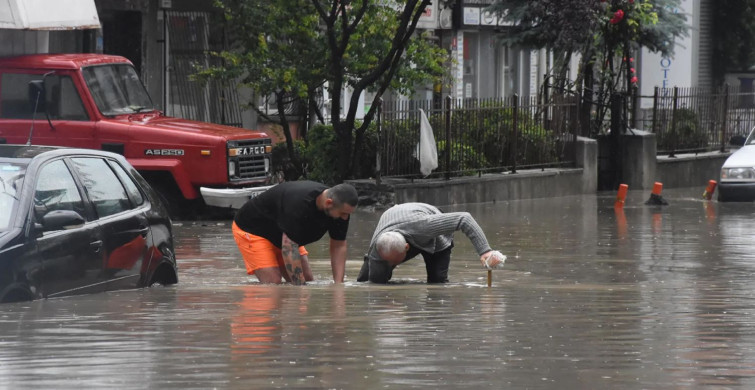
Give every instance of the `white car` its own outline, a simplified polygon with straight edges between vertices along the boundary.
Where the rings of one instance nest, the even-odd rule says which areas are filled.
[[[733,139],[731,144],[741,144],[741,148],[734,152],[724,163],[721,170],[718,188],[718,201],[722,202],[735,201],[743,201],[750,202],[755,200],[755,127],[744,142],[737,142]]]

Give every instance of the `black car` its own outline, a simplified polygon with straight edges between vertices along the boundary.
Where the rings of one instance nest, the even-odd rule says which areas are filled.
[[[21,145],[0,145],[0,302],[8,302],[147,286],[157,283],[165,285],[177,283],[177,268],[174,254],[171,222],[167,210],[147,183],[121,155],[93,150]]]

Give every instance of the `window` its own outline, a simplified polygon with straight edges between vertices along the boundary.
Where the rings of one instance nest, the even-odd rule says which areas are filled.
[[[48,113],[51,120],[62,120],[85,121],[89,120],[81,100],[73,82],[70,77],[48,77],[45,83],[45,87],[49,102]]]
[[[134,204],[138,206],[144,204],[144,199],[138,187],[128,175],[124,169],[116,162],[112,161],[109,161],[109,164],[113,169],[121,180],[125,187],[131,200]]]
[[[48,212],[56,210],[69,210],[76,211],[86,219],[86,211],[84,203],[71,173],[65,164],[62,160],[57,160],[46,165],[40,170],[34,196],[34,208],[35,216],[38,222]]]
[[[117,64],[115,65],[101,65],[84,68],[83,73],[86,83],[101,113],[108,116],[124,114],[129,114],[154,110],[152,102],[132,65]]]
[[[98,216],[100,218],[119,213],[130,209],[131,205],[125,189],[114,172],[104,160],[100,158],[91,158],[79,157],[72,159],[73,164],[80,175],[81,179],[94,206]]]
[[[0,162],[0,231],[8,229],[13,216],[18,206],[18,198],[25,174],[25,166],[9,162]]]
[[[51,75],[45,78],[45,99],[38,100],[34,91],[29,85],[29,81],[40,80],[44,77],[39,74],[26,74],[4,73],[0,81],[0,107],[1,105],[0,117],[8,119],[32,119],[32,115],[35,119],[45,120],[45,104],[47,104],[47,113],[51,120],[61,120],[88,121],[89,119],[74,83],[69,76]]]

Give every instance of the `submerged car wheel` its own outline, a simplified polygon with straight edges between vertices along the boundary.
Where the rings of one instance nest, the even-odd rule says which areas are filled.
[[[30,290],[26,287],[22,286],[17,286],[9,289],[3,293],[2,297],[0,297],[0,303],[7,303],[18,302],[29,301],[33,300],[33,295]]]
[[[178,281],[177,275],[173,267],[167,263],[163,263],[156,269],[150,281],[149,286],[156,284],[164,285],[172,285],[177,283]]]

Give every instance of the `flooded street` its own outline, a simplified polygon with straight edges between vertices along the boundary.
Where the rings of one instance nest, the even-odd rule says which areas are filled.
[[[755,388],[755,204],[706,202],[701,199],[702,188],[663,191],[670,206],[644,206],[650,192],[630,192],[623,212],[613,210],[614,193],[559,198],[440,207],[445,211],[468,211],[479,221],[492,247],[509,256],[504,270],[494,271],[492,287],[486,286],[486,273],[466,236],[457,231],[448,285],[425,285],[425,268],[421,256],[395,269],[392,284],[385,286],[354,282],[380,212],[358,211],[351,218],[346,284],[333,286],[326,238],[307,247],[316,281],[304,287],[261,285],[247,275],[230,231],[230,221],[175,223],[179,284],[172,286],[0,305],[0,389],[77,389],[100,388],[137,389],[366,389],[457,388],[566,389],[607,388],[626,389]]]

